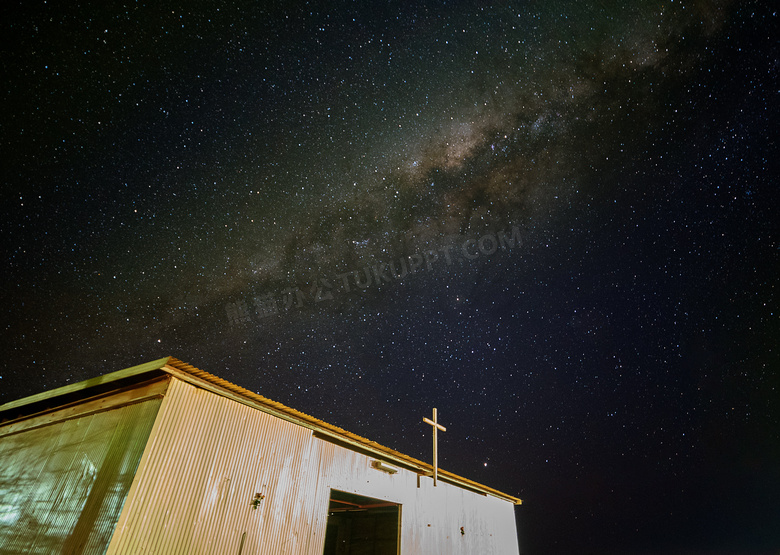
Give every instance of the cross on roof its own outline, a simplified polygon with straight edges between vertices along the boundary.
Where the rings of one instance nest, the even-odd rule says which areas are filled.
[[[437,422],[437,409],[433,407],[433,420],[423,417],[423,421],[433,427],[433,485],[437,486],[438,468],[437,436],[438,430],[446,433],[446,428]]]

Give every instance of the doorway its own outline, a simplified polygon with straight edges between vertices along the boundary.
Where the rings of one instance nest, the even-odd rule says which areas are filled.
[[[400,505],[382,500],[335,490],[331,490],[325,542],[323,555],[397,555],[400,532]]]

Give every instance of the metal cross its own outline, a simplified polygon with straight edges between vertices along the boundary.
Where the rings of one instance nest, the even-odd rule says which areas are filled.
[[[433,407],[433,420],[423,417],[423,422],[433,426],[433,485],[437,486],[438,468],[437,434],[439,430],[446,433],[446,428],[437,422],[437,409]]]

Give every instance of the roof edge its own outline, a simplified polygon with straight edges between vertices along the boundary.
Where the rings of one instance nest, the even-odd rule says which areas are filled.
[[[420,475],[432,474],[433,466],[429,464],[309,415],[246,389],[195,367],[174,357],[170,357],[164,370],[181,379],[191,382],[187,377],[195,378],[228,393],[228,397],[293,423],[338,439],[346,443],[367,451],[377,457],[384,458],[389,462],[416,469]],[[441,480],[446,482],[505,500],[517,505],[522,504],[522,500],[516,497],[439,468],[438,475]]]
[[[89,390],[104,389],[114,382],[119,387],[143,375],[152,373],[167,374],[192,384],[209,390],[295,424],[334,438],[358,450],[366,451],[371,455],[413,470],[422,475],[432,474],[432,465],[414,458],[270,399],[197,368],[172,356],[168,356],[159,359],[23,398],[0,405],[0,426],[4,420],[14,419],[14,413],[23,413],[23,407],[30,409],[46,405],[47,411],[52,409],[51,402],[58,398],[69,399],[78,398],[79,393]],[[521,499],[439,468],[438,475],[442,481],[516,504],[522,504]]]
[[[58,397],[75,393],[98,386],[121,380],[157,370],[161,370],[172,357],[168,356],[163,358],[117,371],[105,374],[76,383],[46,391],[26,397],[11,401],[0,406],[0,421],[4,412],[19,408],[23,406],[41,402]]]

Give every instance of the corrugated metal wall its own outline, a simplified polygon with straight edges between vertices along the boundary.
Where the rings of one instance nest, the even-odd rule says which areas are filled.
[[[57,553],[102,554],[106,551],[160,404],[160,396],[150,398],[150,388],[144,388],[138,391],[111,396],[0,427],[0,553],[49,555]],[[155,384],[151,395],[157,394],[166,386],[162,384]]]
[[[404,555],[517,555],[518,549],[513,505],[500,499],[475,493],[440,481],[435,489],[429,476],[418,478],[416,473],[401,469],[395,474],[384,473],[371,467],[370,457],[315,439],[321,445],[320,482],[321,488],[320,495],[335,489],[401,504],[401,530],[400,553]],[[325,509],[320,503],[315,513],[324,520],[326,516]],[[314,549],[310,553],[322,553]],[[463,526],[464,534],[459,530]]]
[[[372,468],[370,457],[314,437],[310,430],[175,379],[169,388],[108,551],[112,554],[238,554],[245,555],[322,554],[331,488],[401,504],[401,553],[431,555],[518,554],[513,507],[506,501],[474,493],[440,481],[434,489],[430,478],[421,478],[419,489],[417,474],[402,469],[393,475]],[[265,496],[256,509],[251,506],[256,492]]]
[[[489,555],[517,554],[518,550],[513,505],[491,496],[484,496],[441,482],[434,488],[430,478],[423,478],[414,502],[404,505],[403,522],[406,532],[402,539],[402,553],[424,553],[428,555],[472,554]]]
[[[223,554],[279,554],[304,552],[310,530],[312,493],[316,490],[317,473],[300,471],[310,467],[311,433],[306,429],[177,380],[173,380],[160,413],[108,553]],[[265,496],[255,509],[251,506],[256,492]]]

